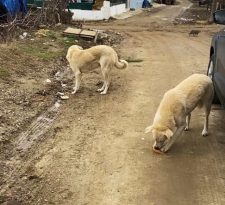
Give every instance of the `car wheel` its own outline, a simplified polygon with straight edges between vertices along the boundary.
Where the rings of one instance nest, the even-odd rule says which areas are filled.
[[[171,5],[171,0],[165,0],[165,4],[167,5]]]
[[[215,54],[211,55],[208,67],[207,76],[209,76],[213,81],[214,67],[214,55]],[[214,93],[213,104],[220,104],[219,98],[218,97],[214,89]]]

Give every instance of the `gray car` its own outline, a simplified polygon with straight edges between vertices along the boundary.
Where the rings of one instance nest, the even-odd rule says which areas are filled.
[[[221,103],[224,108],[225,108],[225,28],[213,36],[210,51],[210,57],[207,75],[211,77],[211,78],[213,82],[215,91],[214,102],[215,103]],[[214,13],[214,21],[215,23],[225,25],[225,9],[223,10],[219,10]]]

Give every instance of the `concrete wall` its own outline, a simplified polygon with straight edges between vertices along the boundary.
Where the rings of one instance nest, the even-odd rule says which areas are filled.
[[[125,4],[122,4],[118,5],[110,7],[110,12],[111,16],[114,16],[122,13],[127,11],[126,6]]]
[[[84,10],[70,9],[70,11],[74,13],[73,18],[73,20],[99,20],[108,19],[112,16],[114,16],[122,13],[127,11],[126,6],[125,4],[122,4],[110,7],[110,2],[108,1],[104,1],[103,6],[101,9],[102,10],[94,10],[88,11],[90,10]]]

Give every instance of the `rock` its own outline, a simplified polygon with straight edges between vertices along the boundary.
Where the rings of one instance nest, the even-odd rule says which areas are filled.
[[[58,23],[54,26],[58,27],[62,25],[62,23]]]
[[[63,88],[67,86],[67,84],[61,83],[61,85]]]
[[[40,23],[39,28],[43,28],[41,29],[46,28],[47,28],[47,26],[43,24],[41,24]]]
[[[24,36],[20,35],[19,38],[22,40],[24,40]]]
[[[26,38],[28,34],[27,32],[24,32],[23,35],[24,38]]]
[[[46,83],[51,83],[51,80],[50,79],[46,79]]]

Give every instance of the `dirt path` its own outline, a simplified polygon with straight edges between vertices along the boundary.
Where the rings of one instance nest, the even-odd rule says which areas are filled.
[[[205,73],[208,60],[208,50],[210,43],[210,35],[206,32],[201,33],[198,38],[191,38],[186,34],[190,27],[173,27],[171,23],[171,16],[175,17],[182,9],[183,5],[172,7],[168,7],[150,16],[145,13],[126,20],[117,21],[107,25],[103,24],[98,27],[111,27],[124,33],[127,37],[120,47],[121,56],[141,59],[144,61],[137,63],[130,63],[129,69],[122,71],[114,70],[112,76],[112,86],[107,96],[101,96],[94,91],[98,88],[93,85],[100,79],[100,75],[93,73],[84,77],[81,91],[64,105],[61,115],[54,127],[58,131],[54,134],[50,133],[47,141],[43,144],[37,154],[38,158],[35,167],[35,173],[43,179],[30,192],[34,192],[32,204],[93,205],[167,205],[212,204],[219,205],[225,204],[225,186],[224,157],[225,151],[223,135],[224,129],[221,122],[225,115],[223,111],[213,110],[210,125],[210,136],[206,138],[201,138],[202,120],[202,112],[194,112],[190,132],[184,134],[176,143],[167,155],[158,155],[151,152],[152,140],[150,135],[145,135],[144,130],[152,121],[155,112],[164,92],[192,73]],[[155,26],[164,31],[152,31],[152,21]]]

